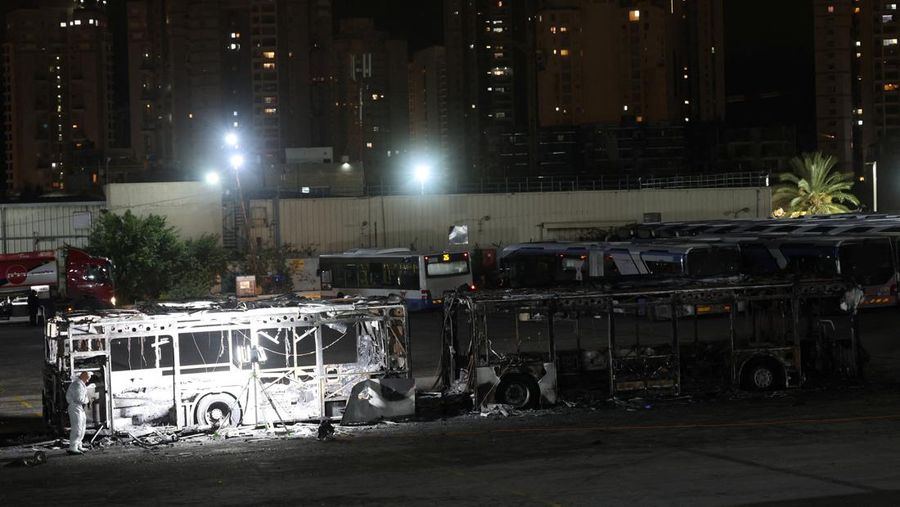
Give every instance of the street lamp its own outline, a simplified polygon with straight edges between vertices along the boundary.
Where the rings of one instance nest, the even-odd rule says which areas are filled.
[[[420,183],[420,193],[424,195],[424,186],[426,182],[430,178],[431,172],[431,166],[424,164],[419,164],[414,167],[414,179]]]
[[[220,183],[220,175],[216,171],[211,171],[206,173],[205,178],[206,183],[210,185],[216,185]]]

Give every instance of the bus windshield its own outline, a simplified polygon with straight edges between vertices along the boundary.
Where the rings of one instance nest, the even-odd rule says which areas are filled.
[[[440,277],[462,275],[468,274],[470,271],[468,259],[467,255],[462,253],[448,254],[444,254],[431,256],[427,257],[426,268],[426,276],[430,278],[433,277]]]

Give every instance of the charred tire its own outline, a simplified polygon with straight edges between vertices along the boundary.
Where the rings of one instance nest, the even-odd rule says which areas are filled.
[[[742,388],[753,391],[770,391],[784,388],[785,382],[783,367],[776,361],[769,358],[757,359],[749,361],[743,368],[741,383]]]
[[[219,428],[239,426],[242,416],[242,411],[239,402],[233,397],[227,394],[213,394],[205,396],[201,399],[197,406],[195,414],[196,422],[201,425],[207,425]]]
[[[538,407],[540,402],[540,390],[537,381],[530,375],[522,373],[512,373],[504,376],[497,386],[495,398],[497,403],[510,405],[517,409],[534,408]]]

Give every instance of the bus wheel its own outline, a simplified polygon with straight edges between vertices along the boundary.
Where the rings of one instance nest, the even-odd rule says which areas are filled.
[[[515,408],[520,409],[537,407],[540,400],[540,390],[536,380],[531,375],[520,373],[511,373],[503,377],[497,387],[496,394],[497,403],[510,405]]]
[[[755,391],[766,391],[775,390],[784,386],[783,370],[777,362],[771,359],[759,359],[748,362],[744,367],[744,372],[742,378],[742,388]]]
[[[208,395],[201,399],[197,406],[196,413],[196,422],[201,425],[206,425],[218,428],[230,427],[239,425],[242,417],[241,408],[236,399],[229,395],[225,394]]]

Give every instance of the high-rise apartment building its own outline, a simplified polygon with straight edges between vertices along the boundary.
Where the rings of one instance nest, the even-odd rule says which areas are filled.
[[[28,190],[66,189],[66,183],[79,179],[99,185],[99,172],[110,144],[111,72],[109,33],[102,2],[73,3],[69,2],[43,2],[37,8],[16,10],[7,14],[3,51],[5,110],[6,182],[8,191],[15,193]]]
[[[403,167],[402,158],[407,155],[409,130],[408,55],[406,41],[391,39],[388,33],[377,30],[370,18],[341,19],[334,43],[337,65],[335,102],[338,107],[338,120],[335,138],[335,156],[364,161],[368,178],[372,182],[387,181],[398,174],[389,173],[388,168]]]
[[[536,43],[540,65],[537,73],[539,118],[541,126],[574,125],[593,123],[615,124],[620,122],[681,124],[722,120],[725,113],[722,10],[721,2],[702,0],[688,3],[651,0],[625,2],[608,0],[544,0],[537,14]]]
[[[448,134],[447,85],[446,49],[441,46],[434,46],[415,52],[409,65],[410,150],[424,152],[444,164],[451,150]]]
[[[816,91],[816,121],[818,146],[820,150],[837,158],[839,171],[856,173],[862,182],[858,191],[870,207],[873,203],[873,165],[877,163],[880,210],[899,207],[900,172],[895,169],[900,162],[900,55],[900,14],[898,2],[885,0],[816,0],[813,5],[814,11]]]
[[[132,144],[135,155],[150,166],[168,166],[185,175],[223,164],[222,150],[224,134],[235,130],[249,162],[262,171],[282,163],[285,148],[331,144],[334,126],[333,89],[334,75],[330,0],[133,0],[128,4],[129,32],[129,62]]]
[[[536,171],[537,129],[535,79],[534,29],[536,0],[444,0],[444,35],[447,57],[448,99],[448,120],[450,144],[459,156],[449,162],[460,175],[475,177],[490,177],[526,174]]]

